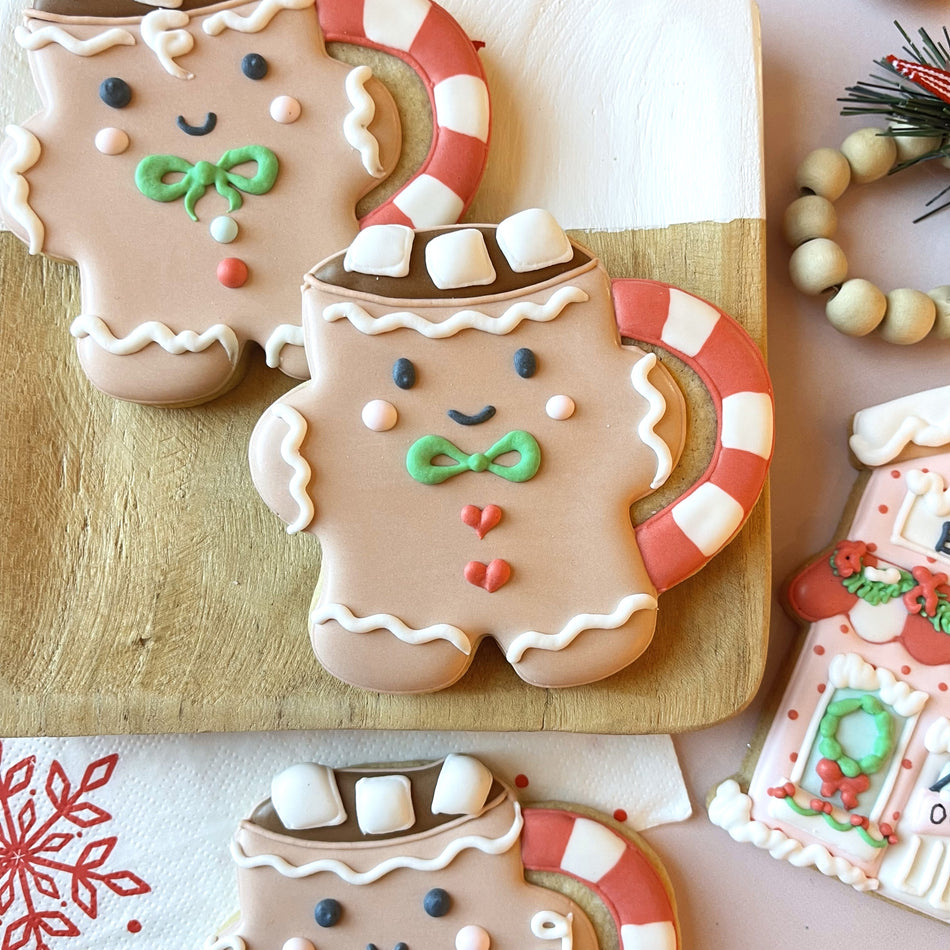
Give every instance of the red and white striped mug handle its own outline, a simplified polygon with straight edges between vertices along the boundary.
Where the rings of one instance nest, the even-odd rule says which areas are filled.
[[[719,308],[697,296],[656,280],[618,279],[611,282],[617,322],[622,337],[659,346],[678,357],[699,376],[710,396],[717,416],[716,442],[709,465],[697,481],[677,499],[636,527],[636,535],[646,569],[658,592],[671,588],[700,569],[736,535],[750,513],[764,487],[774,442],[774,408],[771,384],[764,358],[753,340],[736,321]]]
[[[674,906],[668,889],[655,864],[633,840],[605,823],[565,809],[526,806],[524,810],[525,825],[522,835],[522,858],[525,869],[563,874],[582,883],[601,899],[610,913],[617,931],[618,945],[625,950],[681,950],[681,938]]]
[[[397,223],[416,228],[450,224],[460,219],[475,194],[486,164],[491,123],[488,88],[475,44],[450,14],[431,0],[318,0],[318,16],[325,40],[381,50],[402,59],[418,74],[428,93],[433,124],[430,152],[412,178],[389,199],[361,219],[361,228],[371,224]]]

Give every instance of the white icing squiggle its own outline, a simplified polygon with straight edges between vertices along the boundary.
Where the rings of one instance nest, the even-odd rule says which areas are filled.
[[[335,603],[317,606],[311,613],[310,618],[311,624],[319,624],[333,619],[350,633],[366,633],[383,628],[403,642],[412,645],[426,643],[436,640],[444,640],[450,643],[466,656],[471,654],[471,643],[464,632],[451,624],[437,624],[418,629],[412,628],[393,615],[381,613],[363,617],[357,617],[344,605]]]
[[[751,819],[752,799],[740,790],[738,783],[730,779],[718,787],[708,809],[709,818],[714,824],[728,832],[733,839],[741,843],[750,843],[779,860],[784,860],[796,867],[814,867],[826,876],[834,877],[860,891],[876,890],[879,885],[878,880],[867,876],[864,871],[843,858],[834,856],[824,847],[816,844],[804,845],[777,829],[772,828],[760,821]]]
[[[235,839],[231,844],[231,854],[237,865],[243,868],[270,867],[286,878],[299,879],[321,872],[332,872],[347,884],[360,885],[373,883],[392,871],[402,868],[419,871],[439,871],[448,866],[458,854],[465,850],[474,849],[488,855],[498,855],[506,852],[517,842],[524,824],[520,806],[514,802],[514,818],[510,827],[503,835],[497,838],[491,838],[481,835],[464,836],[451,840],[439,855],[426,859],[408,855],[396,856],[386,859],[367,871],[359,872],[343,862],[335,859],[320,859],[298,866],[292,865],[279,855],[248,856]]]
[[[121,45],[130,46],[136,43],[134,35],[126,30],[118,28],[110,28],[88,39],[81,39],[58,26],[50,25],[31,31],[22,26],[17,26],[14,32],[15,41],[23,48],[32,52],[52,44],[57,44],[72,54],[84,57],[93,56],[113,47]]]
[[[665,399],[658,389],[649,381],[649,374],[658,362],[655,353],[648,353],[636,363],[631,373],[631,381],[635,390],[648,402],[648,412],[638,425],[638,434],[642,442],[653,451],[657,458],[657,469],[650,487],[656,489],[663,485],[671,473],[673,468],[672,455],[668,446],[655,432],[655,427],[665,416],[667,405]]]
[[[194,37],[184,28],[190,23],[190,17],[186,12],[176,10],[158,9],[149,13],[142,19],[141,26],[143,41],[154,52],[165,71],[178,79],[191,79],[195,76],[174,62],[174,58],[188,54],[194,46]]]
[[[262,31],[279,12],[284,9],[299,10],[314,6],[315,0],[262,0],[250,15],[243,16],[229,9],[218,12],[207,18],[203,25],[204,32],[215,37],[228,28],[243,33],[256,33]]]
[[[912,494],[922,498],[928,510],[936,517],[944,517],[950,514],[950,490],[947,489],[942,476],[935,472],[914,469],[907,472],[906,481],[908,488]]]
[[[517,636],[509,646],[506,652],[506,659],[511,663],[518,663],[530,647],[550,651],[558,651],[567,647],[583,632],[590,629],[615,629],[627,622],[634,613],[641,610],[654,610],[658,607],[656,598],[651,595],[640,593],[629,595],[621,599],[614,611],[609,614],[580,614],[574,617],[557,633],[545,633],[534,631],[527,631]]]
[[[559,288],[544,304],[522,301],[514,304],[498,317],[476,310],[459,311],[443,322],[434,323],[419,314],[408,311],[390,312],[376,319],[356,303],[347,302],[330,305],[322,312],[327,323],[346,318],[359,332],[372,336],[403,328],[411,329],[430,339],[449,338],[466,329],[474,329],[497,335],[506,335],[525,320],[543,323],[555,320],[569,304],[588,301],[589,297],[585,291],[573,286]]]
[[[201,332],[187,330],[176,333],[160,321],[151,321],[141,324],[124,337],[118,338],[114,336],[106,323],[98,316],[83,314],[75,318],[70,328],[71,334],[78,339],[91,336],[97,345],[114,355],[127,355],[138,352],[151,343],[156,343],[170,354],[178,355],[187,352],[195,353],[203,351],[216,342],[221,344],[232,364],[238,360],[239,342],[233,330],[225,324],[216,324]]]
[[[280,355],[285,345],[304,346],[303,326],[291,324],[280,324],[272,331],[265,344],[266,365],[272,368],[278,368],[280,361]]]
[[[29,254],[36,254],[41,251],[45,236],[45,225],[29,204],[29,183],[24,174],[38,162],[42,151],[39,141],[34,134],[19,126],[9,124],[4,131],[14,144],[14,152],[0,167],[0,176],[6,192],[6,205],[13,219],[26,230],[29,240]]]
[[[381,178],[386,174],[379,156],[379,145],[377,140],[367,129],[375,116],[376,108],[375,102],[366,90],[365,85],[373,76],[372,71],[367,65],[361,65],[348,72],[345,84],[345,91],[353,109],[345,117],[343,126],[344,136],[348,144],[360,153],[362,163],[368,174],[375,178]]]
[[[286,527],[287,534],[296,533],[306,528],[314,518],[314,506],[307,490],[311,476],[311,468],[300,452],[300,447],[307,433],[307,423],[303,416],[294,408],[285,404],[279,403],[274,406],[274,414],[289,428],[280,446],[281,457],[294,471],[289,486],[291,495],[298,507],[298,518]]]

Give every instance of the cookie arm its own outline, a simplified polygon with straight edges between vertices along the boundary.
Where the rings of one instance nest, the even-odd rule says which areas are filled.
[[[249,444],[249,464],[254,485],[269,508],[287,524],[287,533],[294,533],[307,529],[315,518],[315,508],[312,497],[311,468],[301,450],[309,430],[307,418],[285,397],[268,408],[255,426]]]
[[[699,479],[682,496],[635,528],[647,572],[659,592],[669,589],[699,570],[737,534],[763,489],[773,449],[773,406],[771,385],[763,357],[749,335],[727,314],[701,298],[660,282],[644,280],[614,280],[612,290],[618,326],[622,337],[660,346],[683,360],[700,378],[709,393],[717,416],[717,431],[711,461]]]

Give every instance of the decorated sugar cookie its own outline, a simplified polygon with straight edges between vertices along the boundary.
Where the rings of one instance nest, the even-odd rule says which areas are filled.
[[[895,400],[856,414],[849,448],[871,475],[859,481],[853,517],[832,546],[789,581],[789,608],[808,627],[801,653],[760,752],[746,793],[735,779],[721,784],[710,803],[710,817],[739,841],[749,842],[798,867],[813,867],[862,891],[871,891],[939,919],[950,921],[950,698],[950,388],[944,387]]]
[[[334,770],[315,763],[295,764],[274,778],[271,794],[238,829],[230,847],[239,878],[240,920],[206,943],[206,950],[341,950],[356,947],[402,948],[433,946],[472,950],[503,950],[523,947],[592,950],[604,945],[586,913],[559,891],[525,882],[525,872],[542,871],[577,880],[603,900],[611,918],[606,939],[629,950],[678,950],[681,944],[672,893],[664,871],[653,854],[636,837],[601,818],[563,806],[521,806],[511,790],[474,757],[454,753],[441,762],[421,766]]]
[[[304,329],[312,379],[272,405],[251,436],[250,461],[256,488],[289,529],[316,533],[322,544],[322,573],[309,618],[316,657],[332,674],[351,684],[390,693],[443,689],[463,675],[483,638],[494,638],[520,677],[537,686],[570,686],[605,678],[638,658],[653,637],[658,594],[697,571],[736,534],[760,493],[772,450],[772,407],[768,375],[755,345],[734,321],[712,305],[676,288],[650,281],[610,281],[599,261],[567,237],[547,211],[521,212],[495,226],[416,231],[394,226],[364,229],[350,247],[311,270],[304,288]],[[692,366],[709,389],[719,420],[708,470],[681,497],[634,528],[629,505],[663,486],[673,471],[690,431],[681,392],[655,352],[621,343],[621,335],[660,346]]]
[[[391,174],[401,150],[401,131],[394,99],[366,65],[351,67],[328,57],[324,42],[341,41],[391,53],[407,61],[425,83],[434,116],[430,153],[411,181],[361,222],[428,226],[455,222],[468,205],[485,164],[490,123],[487,91],[475,47],[447,13],[429,0],[241,0],[153,3],[136,0],[36,0],[15,36],[30,58],[45,108],[22,125],[9,125],[0,154],[0,210],[4,222],[36,252],[79,263],[82,311],[68,322],[84,370],[97,387],[122,399],[158,405],[191,404],[211,399],[238,381],[250,343],[265,349],[268,363],[299,379],[306,375],[299,315],[299,283],[312,261],[348,243],[357,231],[356,201]]]

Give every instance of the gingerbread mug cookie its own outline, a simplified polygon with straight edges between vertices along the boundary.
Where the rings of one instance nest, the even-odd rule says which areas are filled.
[[[520,677],[540,687],[578,685],[606,677],[637,659],[653,637],[658,594],[698,570],[737,533],[763,487],[772,448],[772,393],[762,356],[740,326],[710,303],[653,281],[611,281],[598,260],[569,239],[547,212],[533,208],[492,227],[440,229],[422,232],[391,226],[364,230],[348,249],[311,270],[304,287],[304,329],[312,379],[275,402],[255,427],[250,446],[252,476],[265,501],[290,527],[320,534],[323,570],[310,615],[311,638],[319,662],[345,682],[384,692],[423,692],[447,687],[465,672],[481,639],[493,636]],[[679,498],[634,528],[628,509],[635,500],[656,491],[670,477],[686,439],[706,437],[688,424],[680,391],[654,352],[621,344],[621,334],[673,352],[697,372],[710,393],[719,420],[709,467]]]
[[[381,948],[454,947],[458,950],[505,950],[518,948],[596,950],[599,946],[618,945],[628,950],[679,950],[681,942],[671,888],[659,861],[635,836],[597,816],[562,806],[521,806],[511,788],[497,779],[481,761],[469,755],[451,754],[442,761],[418,766],[334,770],[318,763],[299,763],[274,776],[271,794],[239,827],[230,845],[239,880],[240,919],[206,943],[206,950],[329,950],[358,947]],[[549,884],[569,876],[602,900],[609,913],[602,940],[585,911]],[[543,886],[525,881],[525,871],[551,872]]]
[[[410,182],[360,223],[392,222],[424,226],[455,222],[471,200],[486,161],[490,121],[487,89],[475,47],[454,20],[431,0],[250,0],[151,2],[135,0],[36,0],[15,36],[27,52],[44,102],[43,110],[22,125],[10,125],[0,155],[0,210],[4,223],[27,243],[30,251],[79,263],[83,307],[70,326],[84,371],[98,388],[121,399],[157,405],[184,405],[210,400],[239,380],[250,342],[266,349],[268,363],[299,379],[306,376],[296,288],[314,259],[350,241],[358,229],[356,201],[391,174],[401,150],[400,122],[393,98],[367,65],[351,67],[327,56],[325,42],[338,41],[388,52],[408,62],[426,86],[434,122],[430,152]]]

